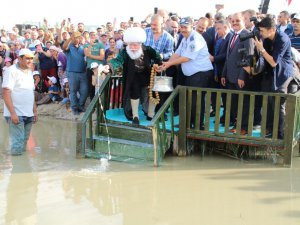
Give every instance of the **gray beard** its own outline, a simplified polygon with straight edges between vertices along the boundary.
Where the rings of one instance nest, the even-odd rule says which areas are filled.
[[[133,60],[139,59],[143,54],[142,46],[138,51],[134,52],[129,49],[129,46],[126,46],[126,51],[130,58]]]

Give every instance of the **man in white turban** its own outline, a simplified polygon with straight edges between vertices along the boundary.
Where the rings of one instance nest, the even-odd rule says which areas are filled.
[[[140,98],[142,103],[144,113],[147,113],[147,119],[151,120],[154,114],[155,105],[148,101],[148,96],[151,71],[152,64],[161,64],[161,58],[159,54],[152,48],[148,46],[143,45],[146,39],[146,33],[142,28],[138,27],[133,27],[127,29],[124,34],[124,42],[127,44],[126,49],[124,49],[118,54],[116,58],[110,61],[110,67],[113,71],[123,66],[123,82],[124,86],[123,101],[123,106],[125,115],[127,119],[132,120],[133,125],[139,125],[139,120],[138,109],[140,102]]]

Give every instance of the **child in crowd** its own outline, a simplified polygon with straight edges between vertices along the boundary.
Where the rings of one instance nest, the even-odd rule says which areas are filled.
[[[50,98],[53,102],[56,102],[61,100],[61,97],[59,95],[59,87],[57,85],[57,80],[53,75],[52,77],[48,77],[49,80],[48,81],[49,86],[48,89],[48,94]]]
[[[47,88],[44,83],[42,79],[41,78],[39,71],[33,71],[33,74],[35,89],[34,91],[35,101],[38,101],[42,99],[45,95],[47,91]]]
[[[5,73],[9,68],[12,64],[12,59],[8,57],[6,57],[4,61],[4,66],[2,70],[3,70],[3,74],[5,74]]]
[[[66,108],[68,112],[71,112],[72,111],[70,107],[70,103],[69,92],[70,94],[69,85],[68,78],[64,78],[63,81],[63,99],[60,104],[62,105],[66,105]]]

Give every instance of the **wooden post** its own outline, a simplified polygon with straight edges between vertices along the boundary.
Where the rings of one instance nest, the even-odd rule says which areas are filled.
[[[156,166],[158,166],[157,153],[157,132],[155,128],[153,126],[152,131],[153,144],[154,148],[154,166],[158,167]]]
[[[187,104],[186,99],[187,95],[186,91],[186,87],[180,87],[179,92],[179,106],[180,104],[179,113],[179,126],[178,145],[178,156],[185,156],[186,154],[186,130],[187,126],[186,122],[187,110],[186,108]]]
[[[289,95],[286,100],[286,113],[285,118],[284,137],[284,146],[285,146],[284,150],[285,152],[284,157],[284,161],[283,165],[286,167],[291,167],[292,165],[293,138],[294,127],[295,109],[296,101],[296,97],[292,95]]]
[[[84,156],[84,149],[82,149],[82,142],[83,144],[82,135],[82,125],[81,123],[77,123],[76,126],[76,158],[83,158]]]

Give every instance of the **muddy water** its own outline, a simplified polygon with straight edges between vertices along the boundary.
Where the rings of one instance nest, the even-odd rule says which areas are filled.
[[[7,154],[8,143],[7,126],[1,117],[0,122],[0,224],[51,225],[59,224],[66,225],[92,225],[96,224],[111,225],[205,225],[278,225],[300,225],[300,158],[293,158],[293,169],[277,167],[273,165],[268,161],[259,161],[243,162],[221,156],[206,156],[203,160],[198,156],[182,158],[172,157],[166,158],[160,168],[154,168],[149,164],[127,164],[110,161],[107,167],[102,166],[99,160],[87,159],[75,160],[75,124],[71,122],[47,120],[42,120],[34,126],[26,153],[18,157],[12,157]]]

